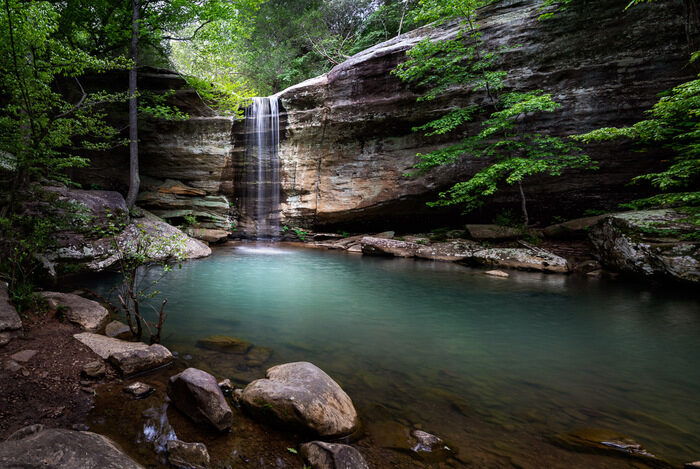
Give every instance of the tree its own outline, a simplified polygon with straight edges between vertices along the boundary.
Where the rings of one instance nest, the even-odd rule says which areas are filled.
[[[137,97],[137,84],[139,25],[140,15],[140,6],[138,0],[132,0],[132,20],[130,52],[132,63],[129,73],[129,153],[130,157],[129,174],[129,187],[126,199],[126,204],[129,209],[133,207],[137,199],[140,185],[138,143],[138,120]]]
[[[477,9],[488,4],[491,0],[421,0],[416,17],[423,20],[445,20],[460,18],[463,27],[454,39],[435,42],[423,40],[407,53],[408,59],[393,71],[401,79],[427,91],[420,97],[419,102],[433,100],[457,86],[474,93],[483,93],[486,104],[455,108],[441,117],[414,129],[431,136],[463,130],[467,124],[481,117],[482,131],[463,138],[457,143],[427,154],[419,154],[420,160],[415,167],[421,172],[435,167],[454,163],[465,158],[488,158],[487,166],[465,181],[459,182],[446,191],[439,194],[440,200],[428,204],[432,206],[462,205],[466,213],[483,204],[483,198],[495,194],[504,185],[517,185],[524,225],[530,222],[523,183],[530,177],[539,174],[559,176],[567,169],[591,169],[596,166],[570,139],[528,131],[526,123],[534,114],[555,111],[561,106],[550,95],[541,90],[522,92],[505,90],[506,71],[498,70],[499,51],[490,50],[481,38],[477,22]]]

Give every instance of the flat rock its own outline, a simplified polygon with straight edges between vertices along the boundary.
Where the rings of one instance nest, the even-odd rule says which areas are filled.
[[[221,432],[227,430],[233,425],[233,418],[232,411],[225,398],[215,378],[207,372],[194,368],[189,368],[170,378],[167,389],[167,393],[175,406],[182,412],[196,422],[209,424]]]
[[[313,364],[306,362],[296,362],[276,366],[267,370],[266,378],[253,381],[244,389],[241,398],[246,407],[255,413],[270,417],[277,422],[310,430],[324,437],[337,437],[351,434],[357,429],[358,423],[357,413],[350,398],[333,379]]]
[[[109,311],[97,302],[73,294],[53,292],[41,292],[40,294],[48,303],[51,310],[60,312],[66,320],[78,325],[84,330],[88,332],[99,333],[103,332],[109,320]]]
[[[123,352],[137,350],[143,350],[148,349],[148,345],[141,342],[130,342],[92,333],[86,333],[75,334],[74,338],[85,345],[102,358],[106,360],[113,354]]]
[[[123,390],[124,392],[133,396],[138,399],[141,399],[147,397],[152,394],[155,390],[152,386],[142,382],[134,382],[124,387]]]
[[[234,354],[246,354],[253,346],[253,344],[242,339],[226,336],[218,335],[205,338],[197,341],[196,346],[205,349]]]
[[[101,435],[90,432],[51,428],[45,428],[41,425],[33,425],[20,430],[9,437],[7,441],[0,443],[0,467],[7,469],[41,468],[62,469],[143,469],[143,467],[134,461],[117,447],[115,443]]]
[[[23,350],[18,352],[17,352],[10,356],[10,359],[21,363],[25,363],[32,359],[38,352],[35,350]]]
[[[10,303],[7,284],[4,282],[0,282],[0,333],[2,341],[5,345],[12,338],[21,334],[22,324],[21,320],[14,306]]]
[[[174,359],[172,353],[165,347],[159,344],[153,344],[144,349],[134,349],[113,353],[109,356],[109,360],[123,375],[127,376],[153,369],[169,364]]]
[[[228,239],[229,233],[228,231],[218,229],[196,228],[190,228],[186,230],[188,235],[194,238],[211,243],[217,243],[225,241]]]
[[[148,345],[141,342],[129,342],[92,333],[79,333],[73,337],[85,345],[102,358],[111,362],[123,375],[130,375],[165,365],[174,360],[171,351],[159,344]]]
[[[210,462],[210,457],[206,446],[202,443],[188,443],[178,440],[172,440],[167,442],[166,448],[167,450],[168,462],[174,467],[180,469],[208,469]]]
[[[128,339],[132,337],[131,328],[130,330],[129,326],[119,321],[114,320],[108,323],[105,328],[105,335],[109,337],[120,339]]]
[[[607,215],[600,215],[594,216],[569,220],[565,222],[551,225],[543,229],[542,232],[547,238],[562,239],[581,239],[586,238],[591,227],[598,223],[598,222]]]
[[[467,224],[465,228],[470,238],[476,240],[502,240],[515,239],[523,236],[524,230],[519,228],[490,224]]]
[[[464,262],[473,265],[491,266],[523,270],[538,271],[552,273],[566,273],[570,270],[566,259],[549,252],[541,249],[534,250],[526,248],[487,248],[474,251]]]
[[[360,240],[361,250],[364,255],[377,256],[410,257],[414,257],[420,246],[419,244],[399,240],[375,237],[365,237]]]
[[[493,276],[497,277],[506,278],[510,276],[509,274],[503,271],[499,270],[490,270],[483,273],[486,275]]]
[[[369,469],[368,465],[359,451],[353,447],[348,445],[318,441],[313,441],[300,445],[301,453],[312,469]]]

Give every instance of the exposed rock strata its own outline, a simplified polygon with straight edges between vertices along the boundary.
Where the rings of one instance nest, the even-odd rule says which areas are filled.
[[[455,89],[440,99],[416,104],[417,91],[401,83],[390,71],[403,59],[404,52],[425,37],[437,40],[454,36],[455,26],[437,29],[421,28],[368,49],[333,68],[329,73],[292,87],[278,94],[285,110],[286,129],[281,149],[284,203],[283,217],[287,224],[313,226],[362,224],[407,227],[452,222],[459,212],[426,208],[424,202],[435,198],[437,192],[484,166],[485,161],[473,161],[435,170],[415,179],[403,177],[417,160],[415,155],[455,142],[455,136],[425,138],[410,129],[457,106],[479,102],[484,96]],[[641,5],[624,12],[625,0],[597,0],[594,5],[576,4],[550,21],[538,21],[542,4],[536,0],[508,0],[482,9],[480,21],[485,42],[491,47],[512,46],[504,52],[502,61],[509,74],[507,85],[516,90],[544,89],[563,105],[560,111],[535,117],[531,129],[561,136],[605,126],[627,124],[639,119],[657,99],[657,93],[695,76],[689,67],[682,1]],[[557,179],[542,177],[525,183],[531,214],[534,219],[564,214],[577,215],[589,208],[610,208],[638,194],[641,188],[626,186],[631,177],[655,168],[655,154],[640,155],[624,144],[601,144],[586,150],[601,165],[598,172],[570,172]],[[505,207],[517,209],[517,196],[514,190],[505,192],[480,214],[482,219]],[[234,161],[241,158],[242,129],[234,125]],[[476,122],[467,132],[475,132],[480,126]]]

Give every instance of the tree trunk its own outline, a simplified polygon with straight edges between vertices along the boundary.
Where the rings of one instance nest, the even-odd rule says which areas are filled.
[[[521,198],[521,210],[522,210],[524,226],[527,227],[529,224],[529,218],[527,208],[526,200],[522,185],[522,181],[518,181],[518,186]]]
[[[130,52],[133,65],[129,73],[129,135],[130,143],[129,147],[130,159],[129,182],[129,188],[126,200],[127,207],[130,209],[134,206],[138,195],[140,183],[139,170],[138,135],[137,106],[137,78],[139,27],[140,8],[138,0],[132,0],[132,32]]]

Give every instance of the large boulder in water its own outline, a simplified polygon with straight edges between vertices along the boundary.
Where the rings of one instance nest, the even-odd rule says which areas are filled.
[[[28,469],[32,468],[69,469],[143,469],[143,467],[134,461],[120,450],[112,441],[101,435],[89,432],[82,432],[63,429],[45,429],[42,424],[23,428],[9,437],[7,441],[0,443],[0,467],[7,469]]]
[[[256,413],[270,416],[278,422],[309,430],[323,437],[337,437],[352,434],[358,427],[358,416],[351,399],[334,380],[319,368],[309,362],[296,362],[276,366],[267,370],[266,378],[253,381],[243,391],[241,399],[245,406]]]
[[[52,311],[59,311],[62,316],[70,322],[79,325],[84,331],[95,333],[103,333],[109,321],[109,311],[97,302],[74,294],[51,292],[41,292],[40,294],[47,302]]]
[[[328,443],[320,441],[312,441],[301,445],[301,453],[304,458],[310,465],[312,469],[369,469],[368,465],[359,451],[351,446],[342,444]]]
[[[660,209],[619,213],[610,215],[602,219],[591,229],[589,237],[596,250],[600,261],[605,267],[640,277],[644,277],[700,284],[700,243],[697,238],[698,226],[689,220],[689,215],[673,209]]]
[[[170,378],[167,389],[167,393],[175,406],[182,412],[196,422],[209,424],[221,432],[227,430],[233,425],[233,418],[232,411],[223,394],[214,376],[204,371],[194,368],[189,368]]]

